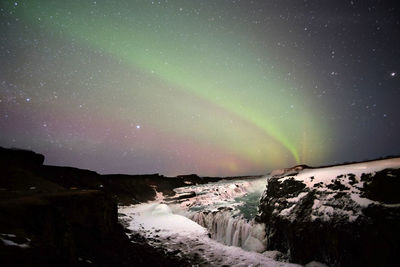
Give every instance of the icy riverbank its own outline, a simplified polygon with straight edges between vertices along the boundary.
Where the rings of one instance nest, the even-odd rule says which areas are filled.
[[[119,211],[120,215],[120,219],[128,229],[132,231],[132,234],[140,234],[146,238],[152,246],[165,249],[169,253],[173,253],[179,256],[191,259],[193,264],[217,266],[227,265],[230,266],[299,266],[297,265],[275,260],[276,256],[280,253],[268,252],[263,254],[244,250],[238,247],[224,245],[210,238],[206,229],[184,216],[173,213],[171,208],[167,204],[151,203],[120,207]]]

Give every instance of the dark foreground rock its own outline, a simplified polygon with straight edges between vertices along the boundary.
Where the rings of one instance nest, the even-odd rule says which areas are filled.
[[[130,204],[139,201],[151,200],[155,195],[155,189],[166,193],[171,191],[176,184],[186,184],[177,177],[173,183],[169,183],[162,177],[158,175],[137,176],[101,175],[94,172],[75,168],[47,166],[42,165],[44,160],[42,155],[29,151],[0,148],[0,266],[189,266],[189,260],[169,254],[165,251],[151,247],[146,241],[136,236],[128,238],[123,227],[118,220],[117,203]]]
[[[331,266],[397,266],[400,247],[400,169],[386,169],[375,172],[355,175],[349,171],[352,166],[350,165],[342,170],[342,174],[337,175],[338,166],[330,172],[328,168],[304,171],[300,170],[287,176],[276,176],[269,179],[266,189],[260,202],[259,213],[256,219],[260,222],[265,223],[268,239],[267,250],[278,250],[288,254],[290,261],[303,264],[313,261],[323,262]],[[391,159],[390,165],[400,164],[400,159]],[[371,163],[375,166],[388,163],[383,161]],[[329,178],[330,173],[335,175]]]
[[[184,266],[188,263],[183,259],[175,259],[166,255],[163,251],[157,250],[138,240],[129,240],[117,219],[117,206],[107,198],[103,192],[97,191],[67,191],[60,193],[22,197],[0,202],[0,261],[3,266],[132,266]]]

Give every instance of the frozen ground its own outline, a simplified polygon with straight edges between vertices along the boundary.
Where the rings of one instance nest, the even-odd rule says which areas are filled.
[[[305,189],[295,197],[286,199],[283,203],[286,207],[282,210],[280,204],[276,203],[274,212],[279,213],[279,216],[288,218],[292,221],[296,219],[295,209],[300,207],[302,199],[308,196],[309,192],[313,191],[316,196],[312,208],[311,219],[314,220],[330,221],[334,216],[344,218],[351,222],[357,220],[362,214],[362,209],[372,205],[378,205],[390,208],[399,206],[400,204],[387,204],[372,200],[363,195],[363,189],[366,181],[362,179],[363,175],[373,175],[377,172],[386,169],[395,169],[400,168],[400,158],[392,158],[390,159],[378,160],[338,166],[301,170],[288,174],[283,173],[275,177],[281,184],[288,180],[294,180],[305,184]],[[264,194],[262,198],[267,198]]]
[[[193,263],[202,266],[220,266],[224,265],[233,266],[300,266],[298,265],[273,260],[279,253],[269,251],[263,254],[244,250],[238,247],[224,245],[210,238],[206,229],[197,224],[191,220],[181,215],[174,214],[169,206],[165,204],[155,203],[147,203],[126,207],[120,207],[119,212],[121,215],[120,220],[124,222],[133,233],[139,233],[145,237],[152,246],[163,248],[172,253],[176,253],[177,256],[182,256],[193,260]]]
[[[359,183],[360,177],[363,173],[367,174],[376,172],[384,169],[391,168],[400,168],[400,158],[391,158],[393,159],[378,160],[345,165],[313,169],[305,169],[301,171],[295,176],[285,176],[281,181],[285,179],[289,179],[290,177],[294,177],[298,180],[301,181],[307,185],[307,187],[313,187],[319,183],[325,184],[329,184],[333,178],[343,175],[354,174],[356,181]],[[347,178],[344,185],[349,186],[351,185]]]

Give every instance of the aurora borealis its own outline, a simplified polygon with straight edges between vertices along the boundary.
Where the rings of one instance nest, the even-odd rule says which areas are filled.
[[[46,163],[92,169],[102,173],[161,173],[167,175],[194,173],[202,175],[240,175],[265,173],[269,170],[301,163],[315,165],[379,157],[399,153],[400,143],[398,136],[400,112],[397,107],[400,94],[398,73],[400,69],[399,19],[395,5],[375,3],[371,1],[336,4],[320,1],[73,1],[1,1],[0,74],[0,146],[32,149],[46,155]]]

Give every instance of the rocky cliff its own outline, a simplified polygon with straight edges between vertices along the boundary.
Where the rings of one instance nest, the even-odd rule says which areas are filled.
[[[397,255],[400,249],[400,158],[394,158],[385,160],[315,169],[310,169],[306,167],[288,169],[269,178],[266,189],[260,201],[259,211],[257,221],[265,223],[268,240],[267,250],[277,250],[287,253],[291,261],[304,264],[314,260],[333,266],[397,266]]]
[[[118,219],[117,203],[132,203],[136,201],[150,199],[155,196],[154,184],[158,185],[158,180],[151,181],[150,185],[142,181],[140,176],[129,177],[103,176],[93,172],[74,168],[47,166],[42,165],[44,160],[42,155],[29,151],[0,148],[0,262],[2,266],[188,266],[187,261],[150,246],[138,236],[131,236],[131,241],[127,236],[123,227],[119,224]],[[168,184],[164,185],[160,182],[160,190],[166,191],[175,185]],[[147,175],[145,180],[161,179],[160,175]]]

